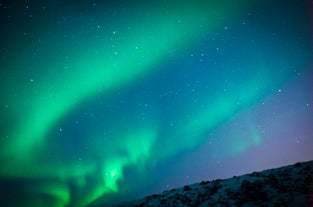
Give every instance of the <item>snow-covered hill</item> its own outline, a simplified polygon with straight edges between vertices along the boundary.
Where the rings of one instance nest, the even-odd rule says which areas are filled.
[[[122,203],[116,206],[170,206],[174,207],[189,206],[213,206],[220,207],[243,206],[260,206],[264,207],[268,206],[279,207],[285,206],[292,207],[313,207],[313,161],[297,163],[296,164],[284,167],[257,172],[223,180],[205,181],[180,188],[166,191],[160,194],[155,194],[135,201]]]

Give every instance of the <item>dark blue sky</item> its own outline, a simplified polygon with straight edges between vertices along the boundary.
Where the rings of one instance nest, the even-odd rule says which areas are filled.
[[[0,63],[1,94],[0,121],[1,125],[0,142],[0,175],[2,203],[27,206],[72,206],[96,203],[114,203],[209,179],[226,178],[251,172],[313,159],[313,94],[313,73],[312,69],[313,51],[313,4],[309,1],[212,1],[193,2],[162,1],[151,3],[136,1],[53,1],[30,1],[23,3],[0,1],[1,34]]]

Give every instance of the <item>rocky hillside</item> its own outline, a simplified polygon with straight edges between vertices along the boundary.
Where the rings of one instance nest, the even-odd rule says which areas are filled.
[[[308,162],[298,163],[289,166],[257,172],[228,179],[223,180],[205,181],[180,188],[166,191],[160,194],[155,194],[135,201],[123,203],[117,206],[170,206],[174,207],[191,206],[217,206],[221,207],[242,206],[268,206],[279,207],[283,206],[294,207],[313,207],[313,161]]]

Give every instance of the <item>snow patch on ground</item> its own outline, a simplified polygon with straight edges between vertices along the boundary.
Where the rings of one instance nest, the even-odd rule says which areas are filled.
[[[223,180],[205,181],[180,188],[168,190],[160,194],[151,195],[144,198],[129,202],[125,202],[115,206],[124,207],[133,207],[156,206],[164,207],[167,206],[177,207],[194,206],[205,206],[228,207],[241,206],[245,207],[252,206],[262,206],[281,207],[279,206],[293,207],[306,206],[313,207],[313,161],[309,161],[274,169],[267,170],[260,172],[255,172],[248,174]]]

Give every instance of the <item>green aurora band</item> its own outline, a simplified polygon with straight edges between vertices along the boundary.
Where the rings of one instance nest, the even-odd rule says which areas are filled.
[[[116,43],[114,48],[107,47],[111,45],[107,42],[100,44],[96,42],[93,47],[86,45],[81,45],[82,51],[88,51],[76,55],[74,63],[66,67],[74,69],[69,71],[64,71],[64,65],[54,65],[59,60],[50,60],[49,65],[45,62],[38,66],[47,69],[43,71],[45,77],[39,77],[40,86],[37,90],[24,91],[18,94],[25,94],[24,101],[24,106],[18,109],[18,114],[22,114],[23,120],[19,126],[15,129],[16,133],[13,137],[15,140],[8,149],[8,154],[15,154],[17,159],[29,159],[32,154],[36,154],[36,150],[37,144],[39,148],[47,133],[52,127],[58,121],[73,108],[75,108],[81,102],[96,94],[112,92],[117,87],[130,83],[154,70],[159,62],[170,56],[170,52],[184,48],[203,32],[208,33],[219,26],[219,21],[218,16],[225,13],[230,17],[232,7],[225,7],[226,2],[221,1],[220,3],[213,2],[199,5],[182,4],[179,8],[172,8],[172,11],[167,14],[161,11],[158,17],[150,16],[145,11],[142,15],[148,17],[135,24],[141,25],[131,31],[119,31],[127,35]],[[108,48],[96,54],[91,49],[95,47],[100,48]],[[54,75],[48,77],[45,73],[47,71],[54,71]],[[41,48],[47,55],[52,52],[47,48]],[[212,7],[212,12],[207,12],[206,8]],[[19,90],[25,90],[22,85]],[[123,29],[123,25],[116,26]],[[24,66],[18,65],[17,69]],[[58,49],[54,48],[56,54]],[[22,82],[17,80],[11,82]],[[75,48],[70,50],[75,52]],[[71,82],[67,82],[70,78]]]
[[[209,97],[205,107],[194,110],[186,108],[193,116],[183,121],[181,126],[168,135],[166,142],[158,143],[158,138],[160,130],[157,118],[151,123],[144,127],[136,127],[137,123],[129,123],[131,129],[117,135],[119,140],[109,146],[101,139],[101,135],[91,132],[97,141],[97,153],[101,157],[99,162],[86,161],[69,163],[56,162],[36,164],[36,159],[46,147],[45,142],[48,135],[62,119],[89,99],[100,94],[104,94],[110,97],[116,89],[124,88],[135,83],[144,77],[157,73],[158,67],[166,59],[170,59],[174,52],[184,50],[196,41],[197,37],[203,34],[209,35],[217,28],[222,27],[225,20],[230,21],[232,17],[240,13],[246,5],[245,1],[232,5],[227,1],[213,1],[197,5],[185,3],[173,6],[167,12],[160,7],[157,15],[148,15],[152,11],[152,7],[141,13],[142,19],[130,18],[127,22],[135,22],[136,26],[128,31],[126,22],[117,25],[120,40],[113,44],[108,41],[100,44],[97,41],[70,45],[69,51],[75,54],[71,63],[67,64],[68,69],[64,71],[64,59],[60,61],[57,57],[59,44],[40,48],[46,55],[55,54],[56,60],[47,58],[37,64],[44,69],[39,76],[31,81],[40,86],[35,89],[24,85],[23,74],[19,77],[10,78],[8,88],[13,88],[21,95],[17,98],[25,101],[18,106],[16,97],[5,96],[10,106],[9,113],[16,118],[16,123],[13,128],[7,129],[11,139],[1,149],[0,155],[2,166],[0,176],[11,178],[48,178],[52,181],[35,184],[28,190],[35,195],[49,195],[53,201],[47,204],[44,198],[32,200],[24,206],[40,206],[44,203],[48,206],[64,206],[71,205],[84,206],[92,203],[104,195],[117,193],[120,189],[119,182],[123,181],[125,167],[135,167],[139,171],[144,170],[146,165],[164,161],[170,156],[196,148],[206,140],[197,138],[209,131],[213,130],[222,122],[228,119],[235,113],[256,103],[277,84],[287,78],[287,73],[280,76],[270,74],[271,68],[251,68],[251,76],[243,81],[241,86],[234,90],[232,95],[217,95],[213,103]],[[251,129],[253,141],[247,144],[259,144],[262,138],[255,129]],[[233,153],[240,153],[249,147],[240,143]],[[79,188],[75,194],[71,192],[69,183]],[[23,63],[12,63],[13,68],[23,68]],[[58,29],[50,28],[55,33],[61,33]],[[223,22],[219,16],[227,16]],[[28,57],[20,57],[27,62]],[[19,83],[16,87],[11,83]],[[104,39],[111,39],[108,35]],[[163,153],[158,152],[161,148]]]

